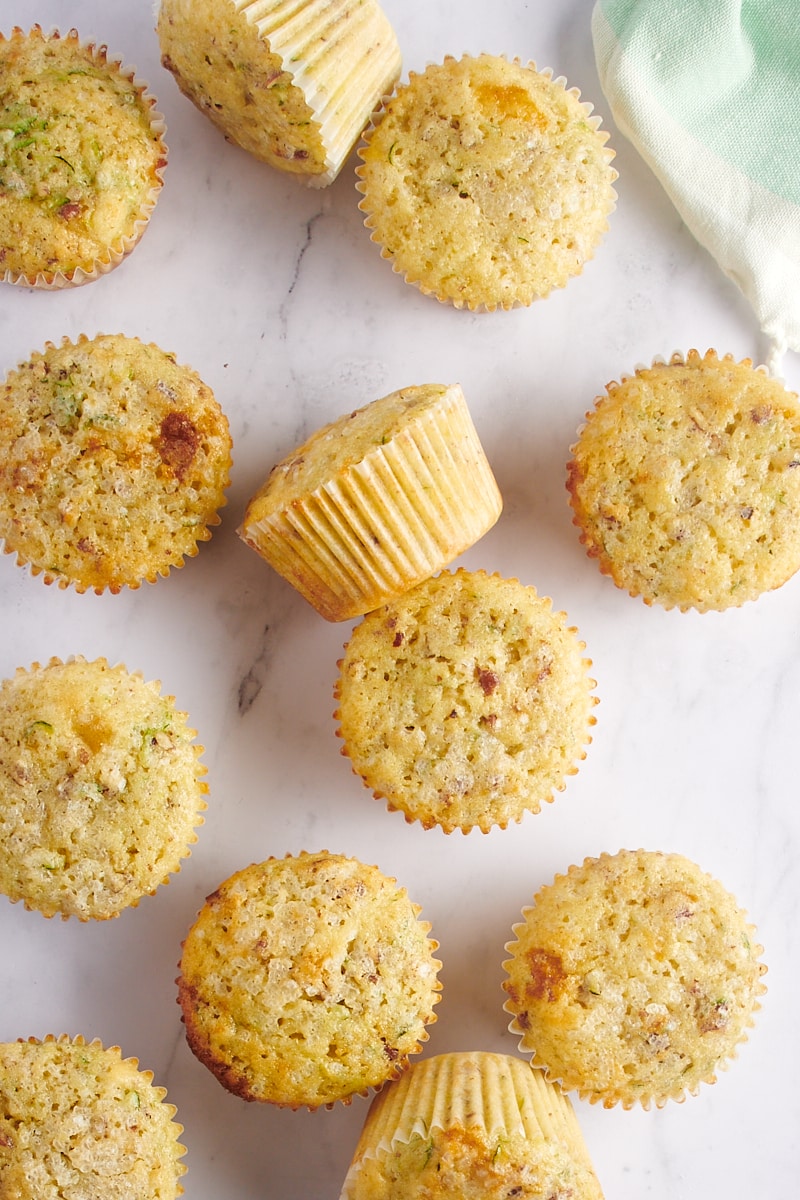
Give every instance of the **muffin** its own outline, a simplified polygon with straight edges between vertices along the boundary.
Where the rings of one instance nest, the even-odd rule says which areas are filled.
[[[509,1197],[542,1200],[570,1197],[574,1200],[602,1200],[602,1193],[570,1100],[519,1058],[484,1052],[449,1053],[417,1063],[373,1100],[339,1200],[436,1200],[440,1197],[457,1197],[461,1200],[505,1200]]]
[[[345,1102],[398,1076],[427,1038],[426,1025],[436,1020],[432,1008],[439,998],[437,943],[429,938],[430,925],[419,919],[420,910],[394,880],[356,860],[324,851],[253,864],[230,877],[207,900],[184,943],[177,994],[190,1048],[228,1090],[245,1099],[296,1109]]]
[[[136,1058],[123,1059],[119,1047],[104,1048],[98,1040],[50,1036],[39,1042],[36,1038],[0,1044],[0,1195],[17,1200],[36,1200],[101,1196],[106,1200],[148,1196],[148,1200],[173,1200],[184,1192],[179,1180],[187,1168],[179,1161],[186,1149],[177,1141],[183,1130],[175,1119],[176,1108],[165,1101],[166,1089],[154,1085],[152,1072],[139,1070]]]
[[[797,396],[749,360],[691,350],[685,358],[678,353],[608,385],[606,394],[598,398],[571,452],[567,483],[574,520],[588,554],[617,585],[650,605],[704,612],[738,606],[784,584],[800,567],[800,408]]]
[[[174,76],[181,91],[235,143],[255,157],[318,188],[330,184],[338,174],[383,94],[389,91],[400,74],[401,57],[394,31],[376,0],[301,0],[288,6],[280,0],[161,0],[157,29],[163,64]]]
[[[15,26],[9,38],[0,34],[0,278],[6,282],[51,289],[90,282],[117,266],[138,242],[147,226],[161,189],[167,158],[164,120],[155,110],[155,99],[118,60],[107,58],[107,47],[81,43],[75,29],[62,38],[57,31],[45,36],[37,24],[27,33]]]
[[[472,545],[497,522],[503,502],[477,434],[460,387],[429,384],[402,389],[342,417],[314,433],[310,439],[277,465],[248,505],[239,534],[326,619],[340,622],[373,610],[439,570]]]
[[[351,632],[335,691],[342,752],[377,798],[384,798],[390,810],[404,812],[406,819],[450,831],[504,827],[551,800],[585,756],[596,702],[582,643],[561,612],[553,612],[551,602],[517,580],[463,570],[442,573],[369,615]]]
[[[231,441],[227,422],[211,390],[192,369],[178,365],[174,356],[129,336],[104,334],[56,346],[51,343],[7,375],[0,393],[0,533],[6,553],[16,553],[19,564],[63,587],[73,584],[77,591],[113,592],[155,581],[198,551],[198,543],[207,540],[218,521],[229,477]]]
[[[359,150],[358,185],[366,226],[395,271],[426,294],[462,309],[493,310],[531,304],[580,273],[604,234],[615,201],[613,155],[590,107],[548,71],[483,53],[428,66],[422,74],[412,73],[376,114]]]
[[[514,1016],[510,1029],[548,1078],[604,1107],[663,1106],[669,1099],[681,1100],[715,1079],[745,1041],[764,988],[755,931],[733,898],[718,882],[681,855],[638,850],[587,859],[540,890],[514,930],[517,940],[508,944],[505,1010]]]
[[[54,657],[44,668],[36,663],[0,684],[0,893],[48,916],[109,919],[153,892],[174,873],[196,839],[195,827],[201,824],[207,790],[194,733],[170,696],[160,695],[160,685],[100,659],[90,662],[78,656],[65,663]]]

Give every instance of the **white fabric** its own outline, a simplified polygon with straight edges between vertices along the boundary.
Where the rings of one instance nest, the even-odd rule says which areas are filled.
[[[691,232],[744,293],[772,347],[769,365],[776,369],[787,347],[800,352],[800,4],[795,0],[613,0],[598,0],[593,13],[592,30],[600,82],[619,130],[631,140],[661,182]]]

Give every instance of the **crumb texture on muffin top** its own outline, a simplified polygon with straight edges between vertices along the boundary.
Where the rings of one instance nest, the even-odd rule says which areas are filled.
[[[9,280],[49,285],[58,274],[67,282],[82,282],[74,274],[114,265],[111,259],[127,252],[148,220],[162,183],[167,151],[162,139],[163,121],[154,113],[152,96],[101,49],[81,43],[76,34],[44,36],[37,25],[27,34],[16,28],[9,38],[0,35],[0,266]]]
[[[136,1059],[123,1059],[119,1048],[62,1036],[0,1044],[0,1195],[11,1200],[79,1200],[102,1196],[104,1200],[173,1200],[184,1192],[179,1178],[186,1172],[180,1160],[186,1149],[177,1141],[183,1130],[175,1120],[175,1107],[165,1101],[165,1088],[154,1086],[152,1072],[140,1070]]]
[[[433,1129],[429,1134],[415,1133],[405,1142],[393,1143],[390,1151],[362,1159],[342,1195],[347,1200],[443,1200],[448,1196],[461,1200],[552,1200],[559,1197],[584,1200],[602,1200],[602,1191],[594,1173],[557,1144],[537,1146],[535,1153],[524,1137],[514,1135],[488,1140],[478,1131],[457,1126],[449,1129]]]
[[[5,547],[49,583],[112,592],[154,581],[195,553],[217,523],[229,478],[231,441],[227,422],[210,388],[188,367],[180,366],[173,355],[133,337],[103,334],[47,347],[10,372],[0,388],[0,531]]]
[[[532,303],[580,272],[607,228],[607,218],[614,205],[612,155],[589,105],[581,102],[576,91],[531,66],[485,54],[428,66],[422,74],[412,73],[379,110],[359,152],[362,162],[358,169],[361,208],[372,237],[409,283],[458,307],[494,309]]]
[[[751,361],[691,350],[685,358],[679,353],[608,386],[581,430],[568,467],[568,487],[575,521],[587,552],[618,586],[649,603],[704,612],[738,606],[784,584],[800,567],[800,407],[796,396],[763,370],[753,368]]]
[[[205,803],[206,787],[194,730],[188,728],[186,714],[176,711],[172,697],[160,695],[159,685],[101,659],[91,662],[79,657],[64,663],[55,658],[44,668],[37,664],[0,683],[0,892],[48,916],[106,919],[155,891],[188,855]]]
[[[507,946],[506,1010],[514,1016],[510,1028],[520,1036],[520,1045],[549,1078],[604,1106],[663,1103],[695,1093],[703,1082],[712,1082],[745,1039],[764,988],[755,931],[733,897],[714,879],[681,855],[639,850],[586,860],[540,890],[514,930],[517,940]]]
[[[585,756],[596,702],[582,643],[549,601],[518,581],[461,569],[454,574],[445,571],[367,616],[355,627],[342,660],[337,688],[339,732],[354,769],[379,798],[427,828],[437,824],[447,832],[508,825],[550,800]]]
[[[436,1019],[432,1009],[438,998],[436,945],[405,890],[375,868],[343,856],[320,851],[252,865],[229,878],[207,900],[184,943],[178,988],[189,1047],[227,1089],[244,1098],[294,1108],[313,1108],[349,1099],[398,1075],[427,1038],[425,1026]]]

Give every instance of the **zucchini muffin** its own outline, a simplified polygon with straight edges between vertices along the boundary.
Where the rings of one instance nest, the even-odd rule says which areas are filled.
[[[326,186],[337,176],[383,94],[389,91],[401,73],[401,57],[394,31],[376,0],[299,0],[289,5],[279,0],[161,0],[157,29],[163,64],[174,76],[181,91],[233,142],[254,156],[312,186]]]
[[[0,278],[7,282],[50,289],[90,282],[118,265],[138,242],[146,228],[160,192],[167,159],[164,119],[155,111],[155,99],[118,60],[108,59],[106,46],[82,45],[74,29],[62,38],[57,31],[45,36],[37,24],[28,34],[16,27],[7,39],[0,33]]]
[[[308,600],[326,620],[342,621],[371,611],[438,571],[472,545],[496,523],[502,508],[502,499],[459,386],[429,385],[404,388],[345,415],[320,430],[275,467],[247,508],[239,535]]]
[[[446,832],[506,826],[551,800],[586,755],[596,700],[578,632],[535,589],[516,580],[464,570],[441,573],[361,620],[346,647],[335,692],[344,754],[375,796],[425,827],[439,826]]]
[[[602,1200],[602,1193],[569,1098],[521,1059],[485,1052],[462,1052],[442,1055],[417,1063],[373,1100],[339,1200],[433,1200],[452,1196],[462,1200],[506,1200],[512,1196],[529,1200],[556,1200],[557,1196],[577,1200]]]
[[[186,1149],[177,1141],[184,1129],[175,1119],[176,1108],[165,1101],[166,1089],[154,1085],[152,1072],[139,1070],[136,1058],[123,1059],[119,1047],[104,1048],[100,1042],[49,1036],[40,1042],[35,1038],[0,1044],[0,1195],[17,1200],[102,1197],[106,1200],[126,1200],[145,1196],[150,1200],[173,1200],[184,1192],[180,1180],[186,1169],[180,1161]]]
[[[205,768],[197,761],[201,752],[185,714],[176,710],[173,697],[160,695],[160,685],[100,659],[90,662],[78,656],[65,663],[54,657],[44,668],[37,664],[0,683],[0,893],[51,916],[106,919],[137,903],[180,868],[180,861],[188,855],[206,806]]]
[[[78,591],[112,592],[154,581],[198,552],[198,543],[210,539],[229,479],[231,443],[228,424],[211,390],[192,369],[177,364],[174,355],[130,337],[103,334],[56,346],[51,343],[7,375],[0,391],[0,533],[6,553],[16,553],[19,564],[64,588],[72,583]]]
[[[354,859],[322,851],[253,864],[230,877],[207,900],[184,943],[177,994],[190,1048],[228,1090],[243,1098],[295,1109],[345,1102],[399,1075],[427,1038],[426,1025],[436,1020],[432,1008],[439,998],[437,943],[429,938],[430,925],[419,919],[420,910],[394,880]]]
[[[759,997],[766,991],[754,929],[732,896],[717,881],[681,855],[640,850],[589,858],[540,890],[514,930],[517,940],[507,945],[506,1009],[514,1018],[509,1027],[546,1077],[604,1107],[663,1104],[695,1093],[734,1058],[760,1006]]]
[[[421,75],[413,72],[377,112],[359,150],[358,185],[367,229],[395,270],[424,293],[462,309],[493,310],[531,304],[580,273],[607,229],[607,219],[615,204],[613,156],[590,105],[580,102],[578,91],[534,66],[484,54],[429,66]]]
[[[797,396],[750,361],[691,350],[685,358],[680,353],[608,385],[606,395],[599,397],[571,451],[567,483],[574,520],[587,553],[618,586],[651,605],[705,612],[739,606],[782,584],[800,568],[800,407]]]

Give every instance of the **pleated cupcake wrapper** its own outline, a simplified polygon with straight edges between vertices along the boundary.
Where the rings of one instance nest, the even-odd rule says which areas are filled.
[[[256,28],[293,77],[319,125],[325,156],[325,173],[300,177],[311,186],[326,186],[336,177],[384,93],[390,90],[401,72],[401,56],[397,40],[389,21],[375,0],[356,5],[347,0],[235,0],[238,11]]]
[[[340,1199],[346,1200],[362,1160],[387,1156],[397,1144],[406,1144],[414,1137],[428,1138],[433,1130],[445,1130],[457,1127],[478,1132],[488,1145],[510,1138],[524,1138],[536,1145],[556,1143],[568,1151],[573,1158],[593,1170],[580,1127],[569,1099],[555,1086],[546,1082],[543,1075],[518,1058],[486,1052],[465,1052],[440,1055],[412,1066],[399,1080],[385,1088],[372,1102]]]
[[[57,30],[45,35],[37,24],[29,34],[16,26],[8,38],[0,37],[3,41],[26,40],[30,36],[40,36],[43,41],[60,40],[71,42],[89,52],[96,62],[130,81],[135,87],[152,133],[158,140],[162,164],[156,170],[157,182],[153,185],[130,234],[123,236],[87,269],[80,267],[69,273],[59,270],[46,273],[41,271],[32,276],[22,271],[6,270],[0,277],[0,282],[44,290],[56,291],[89,283],[108,273],[120,264],[136,246],[147,228],[161,191],[168,152],[165,141],[166,123],[162,114],[156,110],[156,98],[150,93],[148,84],[137,77],[133,68],[126,67],[118,57],[107,57],[107,46],[81,41],[74,29],[62,38]]]
[[[533,301],[545,299],[550,292],[535,296],[531,301],[505,299],[492,303],[473,303],[442,295],[433,287],[416,277],[416,273],[397,264],[394,254],[383,245],[374,226],[374,220],[365,194],[366,186],[363,181],[364,167],[362,162],[356,168],[356,190],[363,195],[357,207],[365,214],[363,223],[373,241],[378,247],[382,257],[388,261],[395,273],[401,275],[405,283],[418,289],[422,294],[436,299],[440,304],[477,313],[494,312],[498,310],[508,311],[529,306]],[[582,99],[580,89],[570,85],[564,76],[555,76],[551,67],[539,68],[535,61],[499,55],[513,64],[531,70],[562,89],[580,103],[586,123],[603,137],[604,142],[608,142],[609,132],[602,129],[602,118],[595,112],[593,103]],[[391,94],[384,97],[381,107],[374,110],[369,125],[363,131],[363,139],[357,153],[363,159],[363,150],[383,117],[384,109],[394,95],[409,84],[396,84]],[[608,227],[608,220],[616,207],[617,194],[612,185],[610,205],[606,214],[606,230]],[[605,145],[605,155],[609,165],[617,152]],[[611,167],[611,185],[618,177],[618,172]],[[409,83],[416,75],[426,73],[409,71]],[[461,59],[482,57],[478,55],[462,54]],[[446,55],[444,62],[456,61],[454,55]]]
[[[247,528],[248,540],[255,540],[269,562],[329,620],[341,620],[363,614],[436,572],[476,541],[497,521],[502,505],[500,493],[459,390],[443,407],[420,415],[410,427],[303,500]]]

